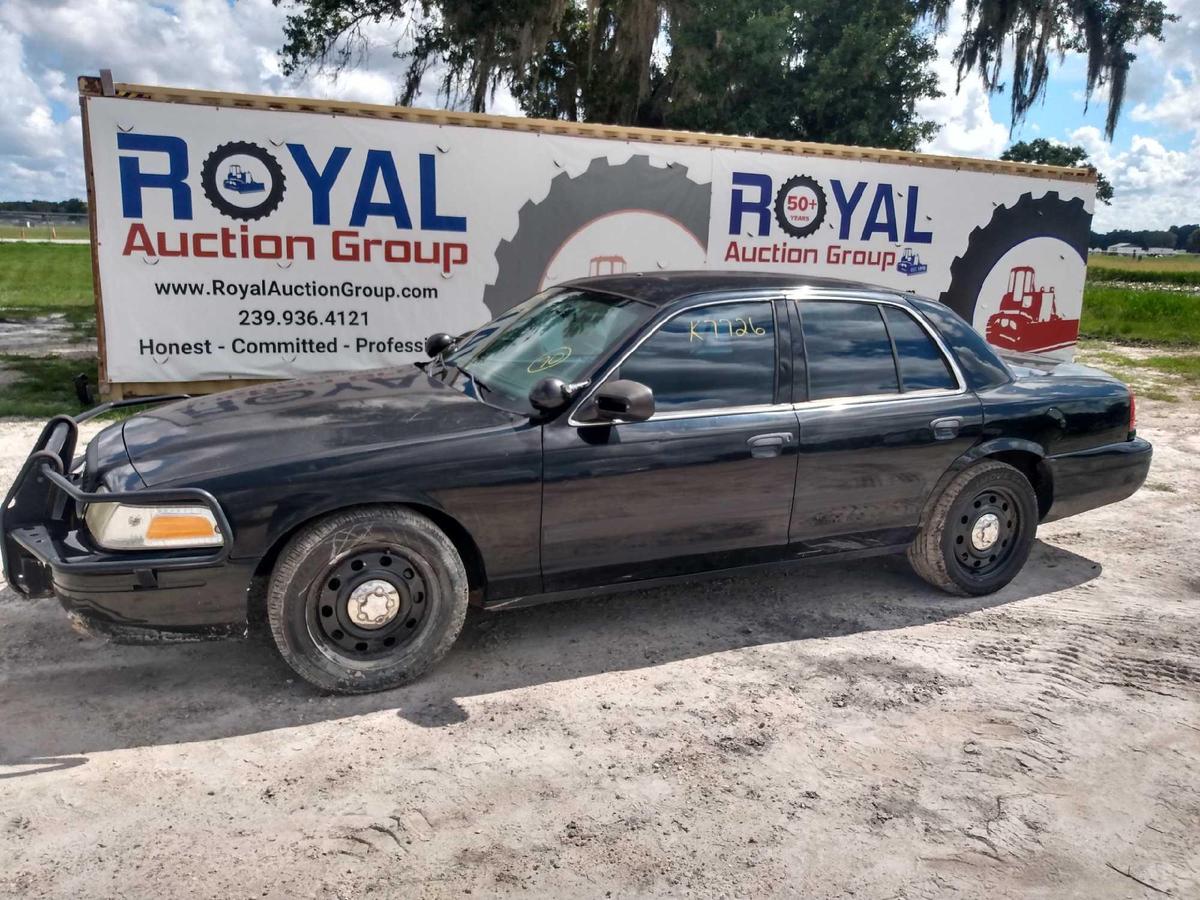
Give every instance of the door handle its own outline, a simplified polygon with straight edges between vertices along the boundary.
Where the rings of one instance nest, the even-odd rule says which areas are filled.
[[[957,437],[962,423],[961,419],[957,417],[945,417],[933,420],[930,424],[935,439],[940,440],[948,440]]]
[[[793,434],[787,432],[756,435],[748,439],[747,443],[750,447],[752,456],[758,458],[767,458],[777,456],[781,453],[783,447],[791,443],[793,439]]]

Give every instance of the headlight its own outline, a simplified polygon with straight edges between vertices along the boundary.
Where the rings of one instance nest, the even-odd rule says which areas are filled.
[[[223,538],[211,510],[203,506],[136,506],[117,503],[92,503],[87,506],[84,516],[89,532],[99,546],[112,550],[135,550],[161,548],[193,548],[222,546]]]

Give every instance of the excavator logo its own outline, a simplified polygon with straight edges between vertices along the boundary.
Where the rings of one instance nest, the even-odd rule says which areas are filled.
[[[1045,352],[1059,349],[1076,343],[1079,321],[1062,317],[1057,311],[1054,287],[1037,287],[1034,268],[1030,266],[1015,266],[1010,271],[1007,291],[1002,298],[998,312],[989,317],[986,328],[986,337],[989,343],[1001,348],[1022,352]]]

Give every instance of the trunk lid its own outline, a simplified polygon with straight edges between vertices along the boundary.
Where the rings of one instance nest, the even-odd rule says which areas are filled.
[[[1073,362],[1066,362],[1054,357],[1043,355],[1004,350],[996,350],[1018,381],[1025,378],[1051,376],[1056,377],[1074,377],[1091,378],[1120,383],[1120,379],[1097,368]]]

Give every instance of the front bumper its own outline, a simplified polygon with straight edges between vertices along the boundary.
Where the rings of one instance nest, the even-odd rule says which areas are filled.
[[[1152,460],[1152,444],[1141,438],[1135,437],[1130,440],[1045,459],[1052,481],[1053,503],[1044,521],[1053,521],[1123,500],[1137,491],[1146,480]]]
[[[78,623],[115,638],[146,640],[210,636],[244,631],[246,616],[246,592],[253,569],[252,563],[227,559],[233,536],[229,523],[213,495],[196,488],[95,493],[84,490],[72,464],[80,423],[114,407],[178,399],[171,397],[103,405],[79,417],[57,416],[47,423],[0,509],[0,540],[5,578],[14,590],[28,597],[57,596]],[[186,502],[203,504],[212,511],[225,542],[215,550],[133,552],[107,552],[93,546],[81,524],[82,506],[94,502],[125,502],[137,505]]]

